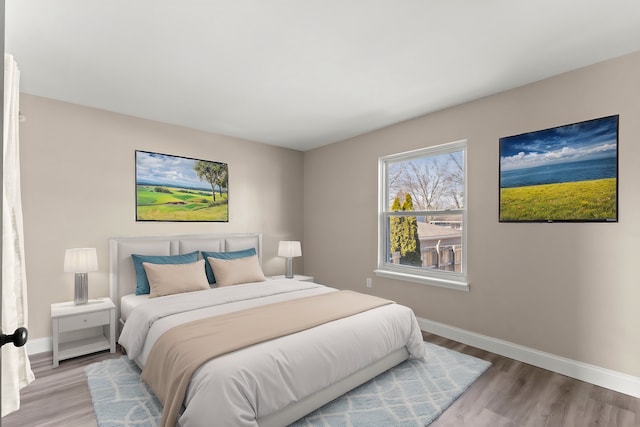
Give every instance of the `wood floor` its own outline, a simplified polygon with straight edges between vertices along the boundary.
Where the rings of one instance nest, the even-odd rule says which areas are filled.
[[[52,353],[41,353],[30,357],[31,365],[36,379],[22,390],[20,409],[2,418],[1,427],[34,427],[38,426],[59,427],[97,427],[85,374],[83,369],[86,365],[113,357],[119,357],[123,354],[117,352],[113,354],[107,351],[73,359],[61,361],[58,368],[52,368]]]
[[[429,427],[457,427],[461,426],[484,427],[640,427],[640,399],[599,387],[501,356],[430,334],[423,333],[426,341],[492,362],[492,366],[449,408]]]
[[[435,344],[490,361],[492,365],[464,394],[430,426],[436,427],[640,427],[640,400],[632,397],[576,380],[462,344],[434,335],[424,333],[425,340]],[[59,368],[52,368],[50,352],[30,357],[36,380],[22,391],[21,409],[1,419],[1,427],[95,427],[96,423],[83,368],[87,364],[113,357],[120,357],[121,354],[102,353],[61,362]]]

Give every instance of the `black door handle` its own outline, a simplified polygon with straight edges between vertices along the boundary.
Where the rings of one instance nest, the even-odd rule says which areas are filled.
[[[27,341],[28,337],[28,333],[27,329],[23,327],[18,327],[13,334],[9,335],[5,334],[1,334],[1,343],[0,347],[8,343],[13,342],[15,347],[20,347],[24,345]]]

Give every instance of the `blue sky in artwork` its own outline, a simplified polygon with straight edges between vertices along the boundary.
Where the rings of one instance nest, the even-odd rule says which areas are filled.
[[[211,187],[208,182],[200,180],[193,169],[197,160],[193,159],[175,156],[137,151],[136,154],[136,183],[140,182],[172,186],[191,188],[198,188],[210,191]]]
[[[500,159],[502,171],[542,166],[611,157],[617,155],[617,130],[618,116],[612,116],[583,122],[504,138],[500,139]]]

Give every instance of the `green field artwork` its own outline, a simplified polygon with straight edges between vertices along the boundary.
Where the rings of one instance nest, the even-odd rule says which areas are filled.
[[[499,222],[618,222],[618,133],[619,115],[614,115],[522,134],[500,138],[500,169]]]
[[[229,222],[228,165],[224,163],[142,151],[136,151],[136,221]]]

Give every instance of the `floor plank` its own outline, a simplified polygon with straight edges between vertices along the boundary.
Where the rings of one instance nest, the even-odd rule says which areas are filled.
[[[425,340],[444,347],[490,361],[492,365],[460,398],[433,423],[430,427],[640,427],[640,400],[629,396],[570,378],[431,334],[423,333]],[[62,361],[59,368],[53,368],[51,353],[43,353],[30,357],[36,380],[22,391],[21,409],[2,418],[2,427],[61,427],[97,427],[83,369],[85,365],[109,358],[120,357],[120,352],[113,354],[102,352],[93,355]]]

